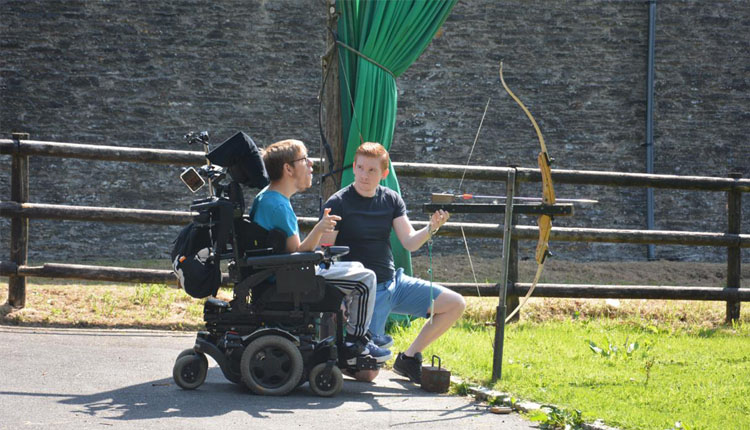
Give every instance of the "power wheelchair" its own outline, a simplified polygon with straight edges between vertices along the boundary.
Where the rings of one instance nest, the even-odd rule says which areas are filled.
[[[204,306],[205,330],[198,332],[194,346],[179,353],[173,368],[173,377],[177,385],[184,389],[197,389],[206,379],[209,356],[214,360],[229,381],[246,385],[254,394],[282,396],[308,381],[313,392],[321,396],[334,396],[343,386],[342,368],[351,371],[379,368],[379,364],[370,357],[357,357],[355,365],[348,365],[345,357],[342,293],[314,273],[317,265],[335,264],[334,259],[348,252],[348,248],[332,246],[316,252],[283,253],[286,237],[279,231],[266,231],[248,218],[240,184],[259,188],[268,182],[258,151],[251,139],[243,133],[239,133],[209,152],[207,139],[198,141],[205,145],[209,164],[196,171],[202,178],[183,179],[191,188],[204,177],[208,179],[209,197],[192,201],[193,226],[207,234],[209,239],[208,256],[203,256],[219,271],[219,264],[226,261],[234,298],[228,302],[212,297],[206,299]],[[335,321],[334,334],[322,337],[326,321]],[[228,175],[230,180],[228,184],[221,183]],[[216,295],[217,283],[211,295]]]

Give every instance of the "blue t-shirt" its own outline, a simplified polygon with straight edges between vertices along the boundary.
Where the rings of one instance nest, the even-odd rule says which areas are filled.
[[[251,213],[254,221],[266,230],[270,230],[276,228],[282,230],[288,238],[293,235],[299,235],[298,219],[292,207],[289,199],[282,194],[276,191],[270,190],[266,187],[258,193],[253,202]]]

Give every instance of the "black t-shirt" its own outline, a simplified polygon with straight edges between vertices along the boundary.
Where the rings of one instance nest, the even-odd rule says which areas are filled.
[[[350,247],[350,252],[341,259],[348,261],[360,261],[366,267],[374,271],[377,277],[378,283],[393,279],[395,269],[390,242],[390,235],[392,228],[393,220],[406,214],[406,206],[400,195],[391,189],[379,185],[373,197],[363,197],[355,189],[352,184],[331,196],[325,204],[324,208],[331,208],[331,213],[342,217],[341,221],[337,223],[336,230],[338,230],[336,244]]]

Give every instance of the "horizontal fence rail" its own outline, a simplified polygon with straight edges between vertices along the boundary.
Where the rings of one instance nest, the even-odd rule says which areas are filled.
[[[0,154],[13,155],[31,155],[158,164],[193,165],[205,163],[205,153],[197,151],[167,150],[67,143],[28,140],[24,140],[19,143],[9,139],[0,139]],[[594,171],[552,169],[552,177],[555,183],[564,183],[573,184],[662,188],[710,191],[731,191],[750,192],[750,179],[740,179],[709,177]],[[399,176],[456,179],[462,178],[506,182],[509,167],[451,165],[422,163],[392,162]],[[518,167],[516,177],[521,182],[542,182],[539,169]],[[319,159],[311,158],[318,169],[320,166]]]
[[[11,201],[0,201],[0,216],[11,218],[11,261],[0,261],[0,276],[9,276],[9,304],[21,307],[25,304],[25,276],[122,282],[164,283],[175,284],[175,278],[170,270],[46,263],[40,266],[26,265],[28,219],[55,219],[102,222],[174,225],[184,225],[192,220],[192,212],[121,208],[61,205],[28,202],[28,156],[41,156],[188,166],[205,163],[205,153],[198,151],[167,150],[27,140],[23,135],[14,135],[14,139],[0,139],[0,154],[12,156]],[[740,288],[740,249],[750,247],[750,234],[740,234],[741,206],[741,193],[750,191],[750,179],[668,175],[555,169],[552,173],[553,180],[558,183],[623,187],[643,187],[726,192],[729,197],[728,211],[730,228],[727,233],[679,231],[552,227],[551,241],[626,243],[637,244],[669,244],[724,247],[728,249],[727,288],[706,287],[559,284],[537,284],[535,296],[569,298],[674,299],[727,301],[727,320],[739,318],[739,301],[750,301],[750,289]],[[455,179],[459,178],[505,182],[511,167],[446,165],[392,162],[399,176]],[[438,234],[458,238],[464,234],[472,237],[503,238],[503,229],[501,224],[457,223],[445,224]],[[499,288],[496,284],[440,283],[466,296],[498,297]],[[514,225],[511,231],[512,243],[519,240],[538,240],[538,227],[529,225]],[[541,182],[541,175],[538,169],[515,168],[518,182]],[[531,285],[517,282],[517,274],[510,273],[508,295],[517,297],[525,294]],[[301,230],[309,230],[317,222],[317,218],[299,217]],[[414,228],[423,228],[428,222],[413,221]],[[226,286],[230,279],[223,273],[223,282]],[[316,169],[320,168],[319,160],[314,159]]]
[[[591,284],[568,284],[538,283],[535,289],[536,296],[563,298],[664,299],[722,301],[731,300],[750,301],[750,289],[680,286],[595,285]],[[177,284],[172,270],[130,268],[126,267],[47,263],[40,266],[18,266],[10,262],[0,262],[0,276],[18,275],[22,276],[116,282]],[[446,282],[441,285],[467,297],[499,297],[499,284],[485,283],[456,283]],[[530,287],[531,283],[514,283],[507,293],[513,295],[525,295]],[[231,283],[228,273],[222,273],[222,285],[228,287]]]
[[[179,225],[187,224],[192,221],[191,213],[187,211],[176,211],[122,208],[62,205],[54,204],[5,202],[0,201],[0,217],[15,217],[19,216],[32,219],[52,219],[85,221],[144,224]]]
[[[534,295],[541,297],[570,298],[600,298],[623,299],[655,299],[721,301],[729,300],[750,301],[750,289],[683,286],[653,286],[619,285],[571,284],[538,283],[534,291]],[[498,284],[484,283],[477,284],[471,283],[449,283],[440,284],[464,296],[477,297],[498,297],[499,289]],[[508,295],[522,296],[526,294],[531,286],[531,283],[514,283],[508,291]]]
[[[80,265],[76,264],[47,263],[37,266],[17,265],[11,262],[0,262],[0,276],[9,276],[13,275],[20,276],[72,279],[97,281],[143,283],[155,283],[176,284],[176,279],[172,270],[146,269],[109,266]]]
[[[148,224],[175,225],[185,225],[192,220],[192,212],[81,206],[74,206],[51,204],[6,202],[0,201],[0,216],[5,217],[21,216],[32,219],[55,219],[101,222]],[[550,241],[650,244],[674,244],[722,247],[732,246],[750,249],[750,234],[737,234],[656,230],[638,230],[552,227]],[[469,237],[502,238],[503,234],[502,224],[495,224],[449,222],[442,227],[438,235],[450,237],[462,237],[461,228]],[[538,236],[538,226],[515,225],[512,230],[512,239],[536,240]],[[299,217],[299,226],[304,231],[309,231],[319,219],[311,217]],[[415,229],[421,229],[427,225],[427,221],[411,221]]]
[[[0,139],[0,154],[30,156],[45,156],[65,158],[73,158],[104,161],[131,162],[153,164],[187,165],[205,164],[205,153],[198,151],[170,150],[85,144],[54,142],[29,140],[15,141],[17,140]]]

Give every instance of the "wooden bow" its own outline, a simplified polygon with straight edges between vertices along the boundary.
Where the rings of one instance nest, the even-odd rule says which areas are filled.
[[[548,153],[543,136],[537,123],[531,113],[521,101],[510,89],[504,80],[503,73],[502,63],[501,61],[499,71],[501,82],[505,90],[522,109],[531,122],[535,130],[540,144],[541,150],[537,158],[542,180],[542,205],[554,205],[556,201],[553,183],[551,177],[551,159]],[[509,322],[512,318],[526,303],[533,292],[540,278],[546,259],[550,254],[549,249],[549,238],[552,226],[552,216],[543,214],[538,217],[539,236],[535,254],[535,258],[538,265],[534,279],[530,288],[525,296],[518,306],[507,316],[505,322]]]

